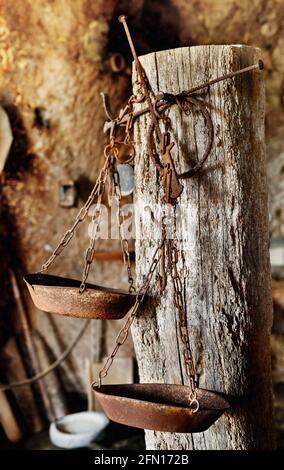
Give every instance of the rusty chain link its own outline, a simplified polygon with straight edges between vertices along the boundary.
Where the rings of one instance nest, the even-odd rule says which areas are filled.
[[[81,284],[79,290],[80,293],[83,293],[86,287],[86,282],[89,274],[90,268],[94,258],[96,241],[98,228],[100,223],[101,216],[101,212],[102,198],[104,194],[107,179],[111,162],[115,154],[114,149],[110,146],[106,146],[104,153],[106,158],[104,166],[100,172],[99,179],[97,194],[97,200],[96,205],[93,211],[91,221],[91,227],[90,242],[85,254],[85,261],[82,278]]]
[[[69,243],[71,240],[78,225],[84,220],[87,215],[90,208],[97,194],[99,186],[100,179],[100,175],[99,175],[91,192],[86,202],[82,207],[78,213],[74,222],[70,229],[68,229],[54,250],[52,254],[48,259],[42,266],[39,272],[41,273],[47,270],[49,267],[60,254],[63,250]]]
[[[90,208],[93,203],[96,196],[98,196],[98,200],[96,208],[100,210],[101,200],[104,190],[107,174],[111,156],[107,154],[109,145],[105,149],[105,153],[106,159],[103,167],[100,172],[95,184],[86,202],[82,207],[77,215],[75,220],[73,224],[70,229],[68,229],[59,243],[54,250],[52,254],[46,262],[42,266],[39,272],[41,273],[47,270],[54,261],[61,253],[71,240],[78,225],[84,220],[87,215]],[[85,288],[85,283],[90,266],[91,252],[93,248],[93,240],[92,238],[89,247],[86,253],[85,264],[83,276],[82,281],[79,292],[83,292]],[[95,213],[98,211],[96,209]]]
[[[194,406],[194,412],[197,412],[199,408],[199,403],[196,394],[195,371],[189,339],[187,327],[186,311],[185,310],[183,290],[181,279],[178,268],[179,257],[176,220],[176,207],[175,205],[174,212],[173,237],[168,240],[168,250],[170,273],[173,284],[174,292],[174,304],[178,311],[180,336],[183,344],[183,355],[186,374],[189,382],[190,392],[189,396],[190,404]]]
[[[78,292],[83,293],[86,287],[86,282],[89,274],[90,268],[94,258],[97,234],[101,218],[102,201],[108,176],[112,178],[113,190],[113,196],[116,197],[118,204],[118,220],[120,237],[124,263],[127,269],[129,288],[129,292],[135,292],[133,273],[132,272],[128,241],[124,236],[123,217],[121,213],[121,192],[118,172],[116,170],[111,174],[114,163],[118,156],[118,150],[114,143],[113,138],[110,138],[110,142],[104,149],[105,162],[103,167],[100,172],[92,191],[83,207],[80,210],[72,226],[66,232],[47,261],[41,267],[40,273],[46,271],[49,267],[61,253],[71,240],[77,227],[86,217],[97,195],[96,205],[92,213],[91,226],[90,242],[85,254],[85,260],[81,283]]]
[[[106,377],[116,355],[121,346],[124,344],[128,336],[130,328],[137,314],[139,308],[143,302],[145,297],[152,278],[158,264],[161,258],[162,249],[166,241],[165,235],[163,235],[162,238],[153,255],[152,261],[144,281],[142,285],[138,291],[136,295],[135,302],[123,326],[120,330],[116,338],[115,342],[115,346],[112,351],[101,370],[99,372],[99,379],[97,383],[96,381],[91,385],[101,387],[102,379]]]
[[[129,249],[129,244],[128,240],[125,235],[124,225],[125,217],[122,213],[121,208],[121,197],[122,199],[121,191],[119,174],[116,168],[116,163],[117,162],[113,161],[110,170],[110,174],[112,181],[112,198],[116,200],[117,206],[117,220],[119,229],[119,233],[124,265],[126,266],[127,270],[128,281],[129,287],[129,293],[135,292],[134,281],[131,264]],[[112,201],[109,202],[112,204]]]

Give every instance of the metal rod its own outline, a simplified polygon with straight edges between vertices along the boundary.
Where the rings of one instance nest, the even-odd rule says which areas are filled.
[[[118,19],[120,23],[121,22],[123,24],[125,31],[129,44],[136,66],[140,67],[141,65],[138,58],[134,44],[128,27],[127,22],[127,16],[125,15],[120,15]]]
[[[259,60],[258,63],[230,73],[203,83],[203,84],[194,87],[188,90],[187,95],[191,94],[197,91],[201,90],[219,82],[228,79],[232,78],[236,76],[256,69],[263,70],[264,68],[264,64],[262,60]]]
[[[185,95],[189,95],[195,92],[212,85],[224,80],[229,79],[242,74],[256,69],[263,70],[264,66],[262,61],[260,60],[258,63],[236,71],[216,78],[190,89],[182,94]],[[150,111],[149,106],[147,106],[133,113],[134,118],[138,117]],[[159,108],[163,106],[165,106],[166,105],[162,103],[158,103],[157,106]],[[122,118],[121,122],[128,120],[126,115],[124,120]]]
[[[160,129],[158,120],[154,110],[149,91],[145,78],[145,74],[141,64],[138,58],[132,38],[127,24],[127,17],[124,15],[120,15],[118,19],[123,25],[129,44],[134,60],[141,84],[143,87],[144,94],[146,98],[148,104],[149,110],[151,113],[153,121],[158,138],[160,143],[162,140],[162,134]]]
[[[145,96],[148,102],[148,106],[134,114],[136,118],[137,117],[142,114],[149,111],[151,112],[153,120],[157,133],[159,139],[161,142],[161,132],[159,126],[158,120],[154,111],[153,105],[150,96],[148,88],[145,80],[144,71],[137,55],[135,47],[127,24],[127,15],[120,15],[118,19],[123,25],[129,44],[134,60],[139,77],[144,90]],[[237,76],[251,71],[256,69],[260,70],[264,70],[264,64],[262,60],[259,60],[258,63],[252,65],[216,78],[208,81],[200,85],[194,87],[187,91],[184,95],[189,95],[217,83],[227,79],[233,78]]]
[[[260,59],[258,63],[236,71],[216,78],[197,86],[192,88],[187,91],[182,93],[184,96],[189,95],[195,92],[224,80],[229,79],[242,74],[256,69],[263,70],[264,66],[263,62]],[[149,105],[133,113],[133,117],[136,118],[150,111]],[[164,107],[168,107],[163,102],[157,104],[157,108]],[[128,114],[121,119],[120,123],[126,122],[128,118]]]

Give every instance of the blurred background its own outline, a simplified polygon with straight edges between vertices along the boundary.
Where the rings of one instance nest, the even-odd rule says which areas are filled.
[[[207,44],[246,44],[261,47],[265,69],[267,110],[266,119],[267,159],[274,308],[274,322],[272,334],[272,360],[275,397],[275,424],[278,434],[279,447],[284,446],[284,280],[284,101],[284,0],[130,0],[36,0],[0,0],[0,260],[0,383],[20,381],[45,368],[65,350],[81,327],[81,320],[54,316],[37,311],[26,294],[22,279],[24,273],[38,270],[76,215],[79,207],[86,199],[102,164],[105,139],[102,132],[105,118],[100,92],[109,93],[112,108],[116,113],[131,93],[131,56],[123,30],[116,17],[126,12],[139,54],[170,48]],[[31,386],[0,393],[0,447],[21,446],[28,448],[50,448],[48,436],[43,432],[54,419],[70,412],[99,408],[89,393],[89,383],[110,351],[121,322],[92,322],[69,357],[48,376]],[[90,275],[90,281],[126,289],[127,281],[121,258],[117,255],[118,243],[110,240],[101,242],[96,265]],[[61,257],[56,262],[53,272],[79,279],[83,267],[85,248],[89,240],[85,224]],[[143,448],[143,433],[112,425],[113,429],[97,448]],[[130,338],[119,354],[115,368],[116,380],[132,382],[137,374],[132,344]]]

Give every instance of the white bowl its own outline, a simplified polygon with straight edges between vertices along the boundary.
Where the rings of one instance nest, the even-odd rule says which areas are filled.
[[[107,425],[109,422],[108,418],[101,412],[86,411],[86,412],[77,413],[64,416],[51,423],[49,430],[50,439],[53,444],[64,449],[73,449],[88,446],[100,433]]]

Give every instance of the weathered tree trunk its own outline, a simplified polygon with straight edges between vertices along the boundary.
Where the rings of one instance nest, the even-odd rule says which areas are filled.
[[[272,422],[270,347],[269,338],[272,318],[268,248],[267,196],[264,131],[264,84],[262,74],[256,71],[215,85],[202,97],[208,104],[214,126],[214,144],[208,160],[198,177],[185,180],[180,203],[187,204],[187,219],[181,219],[182,242],[180,270],[184,286],[189,334],[200,387],[227,394],[231,398],[232,408],[206,432],[190,435],[146,431],[147,449],[273,449],[274,441]],[[139,367],[141,382],[186,383],[181,351],[181,344],[177,331],[177,313],[174,307],[172,286],[168,275],[168,287],[160,300],[154,279],[151,289],[153,296],[135,323],[132,329]],[[158,90],[177,93],[221,75],[255,63],[259,58],[259,49],[243,46],[200,46],[153,53],[140,58],[154,92]],[[196,157],[196,153],[201,156],[206,144],[207,136],[203,118],[194,110],[188,117],[175,106],[170,111],[175,143],[173,157],[179,171],[185,171]],[[136,201],[151,206],[161,201],[161,181],[147,156],[146,134],[150,119],[149,114],[139,119],[135,127],[136,155]],[[149,265],[156,243],[157,227],[143,214],[136,217],[137,239],[136,243],[138,284],[141,284]]]

